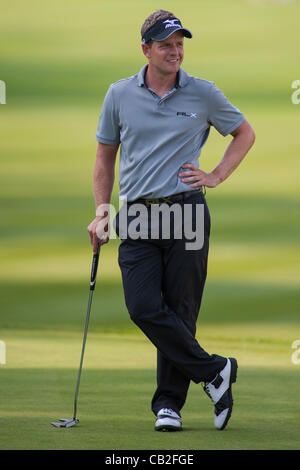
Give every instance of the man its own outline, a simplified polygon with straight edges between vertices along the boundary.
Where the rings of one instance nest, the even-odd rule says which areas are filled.
[[[101,208],[110,201],[114,180],[114,170],[117,152],[120,144],[120,198],[127,202],[116,217],[116,230],[120,238],[119,259],[127,308],[132,319],[157,348],[157,387],[152,400],[152,410],[156,416],[155,430],[182,430],[181,410],[185,402],[190,382],[203,383],[204,390],[214,404],[214,424],[217,429],[224,429],[231,415],[233,403],[231,387],[236,380],[237,360],[205,352],[195,338],[197,320],[206,276],[210,226],[210,217],[202,187],[214,188],[231,175],[255,141],[254,131],[240,111],[232,105],[214,83],[188,75],[181,67],[184,55],[184,37],[192,39],[192,34],[173,13],[159,9],[148,17],[142,27],[142,50],[148,62],[137,75],[119,81],[110,86],[105,98],[96,135],[98,146],[94,174],[94,192],[98,215],[87,228],[95,252],[99,236],[102,244],[109,240],[104,228],[107,214]],[[165,205],[181,209],[180,225],[186,229],[185,208],[191,207],[191,223],[195,230],[199,225],[197,208],[202,207],[204,212],[203,243],[195,249],[187,249],[187,236],[175,237],[175,215],[169,238],[161,236],[164,219],[154,220],[152,209]],[[201,149],[207,138],[212,125],[224,136],[231,134],[233,138],[216,168],[208,174],[199,168],[198,161]],[[140,203],[146,211],[147,228],[142,227],[141,232],[152,233],[150,228],[158,224],[159,235],[152,237],[132,236],[125,230],[135,218],[131,210],[134,203]]]

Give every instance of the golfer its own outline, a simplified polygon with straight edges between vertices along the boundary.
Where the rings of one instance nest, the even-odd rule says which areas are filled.
[[[200,383],[214,405],[214,424],[217,429],[224,429],[231,415],[233,405],[232,385],[237,379],[237,360],[206,352],[195,338],[197,319],[206,278],[210,228],[210,218],[203,187],[215,188],[233,173],[254,143],[255,137],[254,131],[243,115],[224,95],[213,82],[191,76],[181,68],[184,56],[184,38],[192,38],[192,34],[173,13],[160,9],[147,18],[141,28],[142,50],[147,62],[139,73],[112,84],[107,91],[100,116],[96,137],[98,144],[94,174],[94,192],[97,210],[96,217],[87,229],[95,252],[98,238],[102,238],[101,244],[108,242],[109,235],[105,227],[108,213],[100,209],[110,203],[117,152],[120,145],[119,177],[120,197],[125,202],[115,219],[115,229],[121,241],[119,248],[119,260],[126,304],[131,318],[157,349],[157,386],[152,399],[151,408],[156,417],[155,430],[182,431],[181,411],[185,403],[190,382]],[[233,137],[218,165],[209,173],[200,170],[198,161],[201,150],[208,137],[212,125],[223,137],[229,134]],[[165,214],[171,219],[169,235],[164,237]],[[198,228],[201,232],[196,241]],[[132,208],[138,207],[140,214]],[[193,233],[195,244],[191,243]],[[136,232],[129,231],[135,226]]]

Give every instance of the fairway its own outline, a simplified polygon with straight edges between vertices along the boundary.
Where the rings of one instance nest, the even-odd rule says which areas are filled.
[[[0,105],[0,197],[1,203],[0,242],[0,340],[6,345],[6,364],[0,364],[0,449],[79,449],[221,449],[300,449],[299,400],[300,356],[291,344],[300,338],[300,220],[299,159],[300,137],[300,105],[291,104],[292,82],[299,79],[299,2],[220,0],[182,3],[176,0],[146,4],[136,1],[53,1],[39,5],[33,1],[15,0],[0,16],[1,65],[0,78],[6,85],[6,105]],[[184,432],[180,433],[154,433],[154,416],[149,408],[156,381],[156,350],[130,320],[126,309],[117,258],[119,241],[113,238],[101,251],[96,290],[94,296],[79,396],[79,425],[69,430],[53,428],[49,422],[71,417],[88,297],[92,252],[86,227],[94,217],[95,208],[92,187],[92,177],[96,148],[95,133],[103,99],[109,84],[138,72],[145,62],[140,49],[139,25],[158,7],[174,11],[194,34],[193,40],[186,41],[183,68],[188,73],[214,82],[245,115],[257,133],[255,146],[235,173],[216,189],[208,189],[206,197],[212,220],[208,276],[198,323],[197,338],[207,352],[236,357],[239,363],[238,379],[233,388],[235,405],[229,427],[222,433],[213,428],[213,406],[199,385],[191,384],[186,405],[182,411]],[[199,160],[203,171],[213,170],[232,138],[223,138],[213,128]],[[118,211],[118,165],[112,201]]]
[[[81,338],[79,334],[44,332],[5,332],[10,355],[10,366],[0,372],[7,387],[1,389],[1,421],[6,433],[1,433],[1,449],[10,449],[178,449],[294,449],[298,447],[297,417],[300,411],[298,400],[298,379],[290,360],[289,329],[282,331],[282,325],[274,329],[265,324],[260,326],[260,335],[253,329],[245,331],[244,326],[224,327],[216,338],[215,327],[204,326],[201,341],[209,351],[217,350],[223,354],[233,354],[239,358],[239,381],[235,388],[235,407],[230,426],[225,432],[216,431],[213,425],[213,408],[203,391],[201,385],[191,384],[188,402],[183,412],[184,433],[158,433],[154,431],[154,417],[149,408],[149,398],[154,390],[155,371],[153,367],[155,359],[153,349],[141,335],[90,333],[86,354],[86,365],[83,372],[79,402],[79,425],[70,429],[59,429],[51,427],[50,422],[59,418],[71,417]]]

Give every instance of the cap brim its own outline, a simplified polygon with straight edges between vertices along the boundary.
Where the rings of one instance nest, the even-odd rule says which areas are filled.
[[[187,29],[179,26],[176,26],[168,28],[168,30],[164,31],[161,33],[151,37],[152,40],[157,41],[161,41],[166,39],[172,35],[174,33],[178,31],[182,31],[183,35],[188,38],[192,38],[192,32]]]

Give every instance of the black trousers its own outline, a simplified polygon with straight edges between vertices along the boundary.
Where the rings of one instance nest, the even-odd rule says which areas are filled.
[[[166,239],[160,234],[159,238],[135,239],[128,237],[121,240],[119,248],[119,263],[121,271],[126,305],[131,318],[149,339],[157,349],[157,387],[152,400],[152,409],[155,415],[162,408],[171,408],[179,414],[185,402],[191,379],[196,383],[204,381],[211,381],[226,364],[225,358],[215,354],[210,355],[201,347],[195,337],[197,320],[207,273],[207,262],[209,247],[210,223],[210,214],[203,194],[198,192],[180,203],[183,215],[187,203],[192,209],[193,228],[196,226],[196,204],[204,204],[204,243],[200,249],[186,250],[187,239],[184,235],[178,240],[174,235],[174,227],[171,223],[170,237]],[[116,233],[120,236],[119,222],[121,209],[115,220]],[[147,207],[148,214],[149,230],[152,224],[150,207]],[[135,216],[128,216],[128,204],[126,218],[128,226]],[[181,223],[186,223],[183,216]]]

